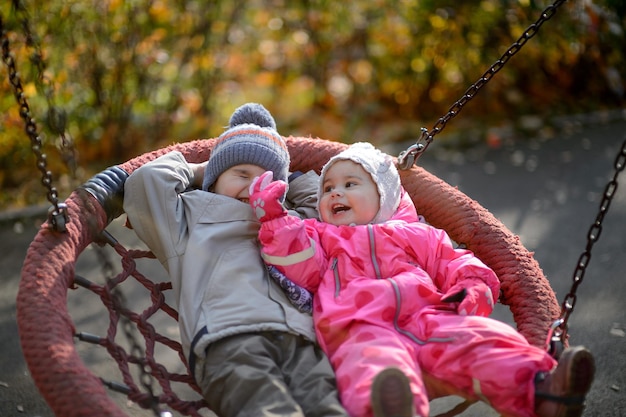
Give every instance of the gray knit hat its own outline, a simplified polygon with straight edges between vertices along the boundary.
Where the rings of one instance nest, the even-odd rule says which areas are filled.
[[[376,185],[380,198],[380,207],[378,212],[371,223],[380,223],[389,220],[399,207],[401,194],[401,184],[399,174],[394,164],[392,157],[382,152],[369,143],[363,142],[358,142],[351,145],[343,151],[331,158],[324,166],[321,172],[318,193],[318,203],[323,193],[323,188],[324,178],[329,168],[336,162],[340,160],[350,160],[362,166],[371,176]]]
[[[203,180],[202,189],[207,190],[213,185],[221,173],[236,165],[243,164],[251,164],[259,166],[274,173],[274,180],[280,180],[287,181],[290,159],[286,144],[282,136],[277,133],[275,122],[269,111],[260,104],[254,103],[247,103],[236,109],[230,119],[229,127],[217,140],[206,167]]]

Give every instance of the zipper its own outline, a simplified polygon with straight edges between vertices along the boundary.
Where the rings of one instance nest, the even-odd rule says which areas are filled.
[[[371,260],[375,273],[376,279],[383,279],[380,271],[380,267],[377,260],[376,255],[376,249],[375,242],[374,229],[372,225],[367,224],[370,247],[370,256]]]
[[[331,268],[333,272],[335,283],[335,295],[334,293],[335,298],[339,296],[340,290],[341,288],[339,276],[337,265],[338,261],[336,257],[332,260]]]
[[[396,281],[392,278],[388,278],[388,280],[392,286],[395,295],[396,301],[396,311],[394,316],[393,323],[395,329],[398,333],[402,334],[410,339],[414,342],[419,345],[424,345],[428,343],[448,343],[454,341],[456,337],[440,338],[431,338],[426,340],[422,340],[410,332],[400,327],[399,322],[398,324],[400,314],[401,296],[400,289]]]

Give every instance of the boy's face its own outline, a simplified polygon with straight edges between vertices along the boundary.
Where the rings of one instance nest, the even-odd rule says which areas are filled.
[[[241,164],[232,167],[223,172],[217,179],[211,190],[214,193],[234,198],[246,203],[249,203],[249,187],[254,178],[263,174],[266,170],[258,166],[250,164]]]
[[[371,222],[379,211],[380,199],[376,185],[371,177],[361,165],[349,160],[341,160],[334,163],[326,172],[322,186],[322,193],[319,204],[320,218],[325,222],[336,225],[365,224]]]

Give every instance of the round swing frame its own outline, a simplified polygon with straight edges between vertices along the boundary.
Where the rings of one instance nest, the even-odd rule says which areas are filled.
[[[43,225],[29,247],[23,266],[17,299],[17,319],[22,350],[35,384],[56,415],[67,417],[92,415],[94,408],[106,416],[127,416],[110,397],[102,381],[90,371],[75,349],[75,328],[67,307],[68,289],[74,286],[76,260],[86,247],[95,241],[117,213],[107,212],[108,203],[102,204],[97,198],[81,189],[72,192],[66,202],[69,219],[66,232],[57,232],[47,222]],[[501,282],[501,303],[509,306],[519,332],[533,345],[547,348],[546,336],[550,330],[550,326],[560,315],[560,308],[553,291],[532,253],[525,248],[518,237],[476,201],[419,166],[400,171],[403,186],[412,198],[418,211],[433,226],[446,230],[454,241],[462,243],[495,271]],[[346,144],[323,139],[288,137],[286,141],[291,155],[291,170],[320,172],[322,166],[329,158],[346,148]],[[207,161],[216,139],[206,139],[174,145],[150,152],[123,163],[118,167],[130,174],[141,165],[165,153],[175,150],[180,151],[189,162]],[[431,399],[455,393],[442,384],[425,376]]]

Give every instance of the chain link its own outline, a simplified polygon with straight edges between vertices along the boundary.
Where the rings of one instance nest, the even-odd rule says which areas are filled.
[[[0,28],[2,47],[2,58],[8,69],[9,80],[13,90],[15,98],[19,106],[19,113],[25,125],[25,130],[31,142],[31,148],[37,159],[37,167],[42,175],[41,182],[47,190],[47,199],[52,205],[49,212],[49,218],[51,226],[54,230],[65,232],[68,219],[67,208],[64,203],[59,202],[57,189],[53,185],[52,173],[47,168],[47,158],[43,151],[43,144],[37,129],[37,125],[32,117],[29,105],[27,101],[19,74],[17,70],[15,61],[11,53],[9,39],[5,30],[1,13],[0,16]]]
[[[556,0],[553,4],[544,9],[537,21],[529,26],[524,32],[490,68],[473,84],[465,91],[461,98],[454,103],[449,109],[446,114],[439,119],[429,132],[426,128],[422,128],[422,132],[416,143],[400,153],[398,157],[398,167],[401,169],[410,169],[421,155],[427,148],[433,140],[435,136],[441,132],[452,118],[456,117],[465,105],[474,98],[477,93],[489,82],[496,73],[502,69],[509,59],[519,52],[526,42],[536,35],[542,25],[548,20],[553,17],[557,10],[566,0]]]
[[[568,320],[575,307],[577,301],[577,297],[576,293],[579,286],[582,282],[591,258],[591,251],[594,245],[598,240],[602,231],[602,223],[607,213],[618,187],[618,177],[626,164],[626,140],[623,141],[622,146],[615,159],[614,164],[614,173],[612,178],[606,185],[596,218],[590,227],[587,236],[587,243],[577,262],[572,278],[572,284],[570,290],[564,298],[561,307],[561,316],[555,330],[555,337],[559,339],[564,343],[567,335]]]

